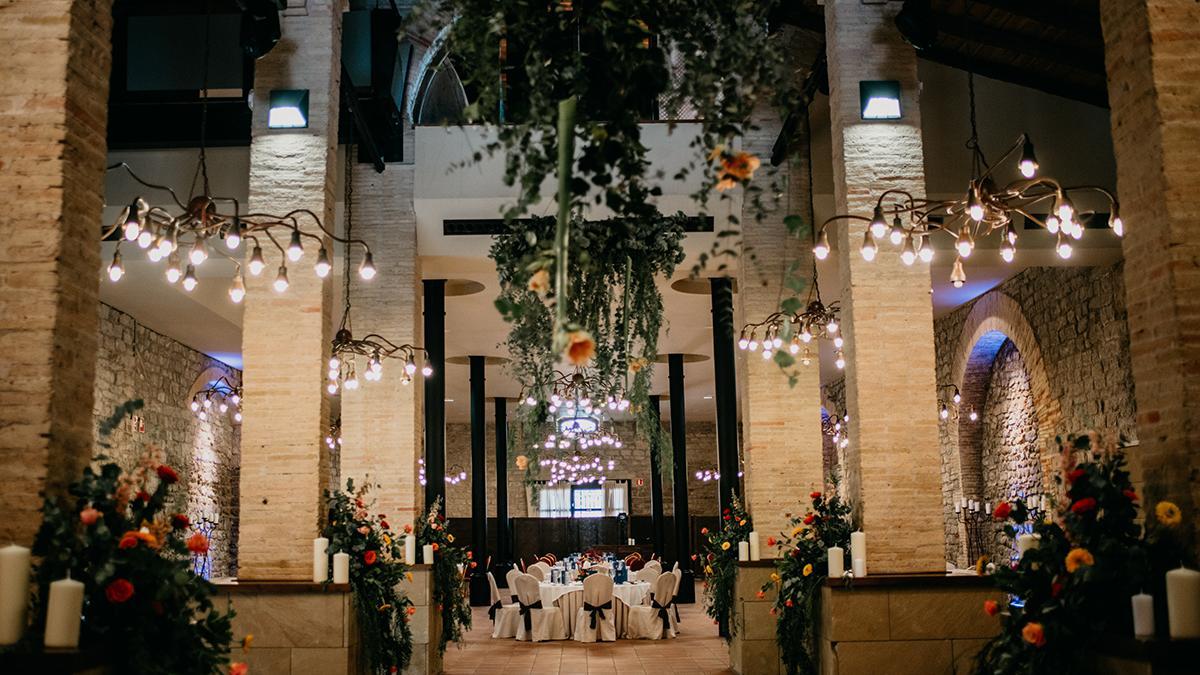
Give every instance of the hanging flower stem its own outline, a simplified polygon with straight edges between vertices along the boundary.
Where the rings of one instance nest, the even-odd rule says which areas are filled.
[[[560,101],[558,108],[558,190],[557,194],[558,206],[555,239],[555,293],[556,317],[555,334],[560,339],[564,339],[567,325],[569,242],[571,199],[571,183],[574,149],[574,136],[577,99],[573,96]]]

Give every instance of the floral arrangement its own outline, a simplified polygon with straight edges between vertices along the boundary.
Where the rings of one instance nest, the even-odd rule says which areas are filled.
[[[757,593],[761,600],[769,590],[778,590],[771,613],[777,616],[776,631],[780,655],[789,675],[812,675],[820,671],[819,655],[815,638],[815,627],[819,624],[818,603],[821,587],[828,574],[828,549],[835,546],[848,550],[852,530],[851,507],[837,496],[835,480],[834,490],[826,494],[816,490],[810,494],[811,506],[804,515],[791,517],[792,529],[777,540],[773,537],[767,538],[767,545],[776,547],[780,554],[770,580]]]
[[[465,631],[471,628],[472,614],[464,586],[465,575],[476,568],[476,561],[472,560],[472,553],[460,547],[453,546],[454,536],[447,531],[444,516],[441,512],[441,497],[431,505],[426,516],[416,524],[417,546],[432,545],[435,554],[432,568],[434,579],[434,601],[440,610],[442,618],[442,629],[440,633],[439,649],[443,652],[450,641],[461,643]]]
[[[706,528],[701,529],[701,535],[705,537],[700,554],[693,556],[694,560],[703,555],[705,579],[704,583],[705,611],[722,630],[727,639],[733,636],[735,630],[733,621],[734,591],[739,542],[746,541],[753,527],[740,499],[734,494],[731,507],[723,510],[720,530],[711,532]]]
[[[377,673],[402,671],[408,666],[413,650],[413,640],[409,620],[416,610],[408,596],[400,590],[402,581],[413,577],[404,563],[401,543],[391,530],[385,514],[371,514],[367,497],[370,484],[365,484],[356,490],[352,480],[347,479],[345,491],[325,492],[327,514],[324,535],[329,541],[329,550],[334,553],[343,552],[350,556],[350,583],[353,589],[360,639],[371,671]]]
[[[205,675],[218,672],[229,662],[232,611],[222,612],[213,605],[214,586],[191,572],[189,554],[207,553],[209,542],[202,533],[186,536],[190,523],[186,514],[169,512],[170,492],[180,477],[174,468],[164,463],[162,450],[150,447],[130,473],[101,454],[96,457],[99,466],[85,468],[81,479],[68,487],[69,498],[62,503],[47,498],[43,507],[44,521],[36,536],[32,553],[41,560],[36,569],[37,596],[34,627],[27,640],[43,634],[50,583],[67,576],[86,584],[80,649],[104,653],[108,666],[115,672],[173,675]],[[106,437],[123,419],[142,407],[141,400],[125,403],[100,425],[101,438]],[[234,663],[229,670],[245,674],[245,664]]]
[[[994,574],[996,586],[1013,599],[1005,606],[989,600],[982,610],[999,618],[1002,631],[979,652],[975,672],[1002,675],[1035,672],[1087,673],[1085,656],[1107,632],[1131,633],[1130,597],[1144,588],[1150,590],[1167,569],[1155,562],[1155,551],[1175,565],[1185,555],[1173,532],[1181,520],[1176,505],[1162,501],[1155,507],[1155,523],[1143,527],[1138,524],[1139,497],[1131,484],[1124,454],[1092,432],[1059,440],[1063,456],[1063,473],[1055,477],[1066,499],[1056,514],[1030,524],[1037,543],[1010,566],[998,565]],[[1022,500],[998,503],[992,515],[1005,523],[1005,533],[1011,540],[1030,522],[1030,510]]]

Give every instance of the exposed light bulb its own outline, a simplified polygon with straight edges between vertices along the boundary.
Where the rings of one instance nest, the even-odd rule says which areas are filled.
[[[826,326],[826,331],[830,334],[836,334],[839,329],[839,325],[836,321],[831,319]]]
[[[178,282],[182,275],[180,268],[179,256],[177,252],[171,252],[168,257],[168,266],[165,273],[167,281],[172,284]]]
[[[769,349],[764,349],[762,352],[762,356],[764,360],[769,360],[773,357],[773,352]]]
[[[845,362],[844,353],[840,349],[835,352],[835,366],[840,370],[845,368]]]
[[[359,274],[362,279],[367,280],[373,279],[376,275],[376,269],[374,265],[372,253],[368,250],[364,254],[362,262],[359,269]]]
[[[1001,258],[1007,263],[1013,262],[1015,255],[1015,249],[1010,242],[1005,241],[1001,245],[999,252]]]
[[[881,206],[878,205],[874,208],[872,220],[869,226],[870,231],[874,238],[879,239],[885,237],[888,233],[888,226],[884,217]]]
[[[749,341],[743,334],[739,339],[737,344],[739,349],[744,351],[748,348]]]
[[[144,229],[137,235],[137,245],[142,249],[148,249],[154,241],[154,236],[148,229]]]
[[[183,286],[186,291],[190,292],[195,289],[198,283],[195,274],[193,264],[188,264],[183,278]]]
[[[235,303],[241,303],[245,296],[246,292],[243,278],[240,272],[236,274],[228,292],[231,300]]]
[[[917,257],[912,235],[910,234],[904,237],[904,242],[900,256],[902,261],[905,265],[910,266],[914,263]]]
[[[189,259],[192,265],[200,265],[208,259],[208,254],[203,237],[197,237],[189,254]]]
[[[286,266],[281,265],[279,269],[276,277],[273,283],[273,287],[275,291],[281,293],[287,290],[289,284],[287,270]]]
[[[923,262],[928,263],[932,261],[934,257],[935,251],[927,237],[921,237],[918,241],[918,256]]]
[[[1046,217],[1045,223],[1047,231],[1051,234],[1057,234],[1060,230],[1061,223],[1057,216],[1051,214]]]
[[[1070,258],[1073,251],[1068,239],[1060,233],[1056,247],[1056,251],[1060,257],[1065,260]]]
[[[968,214],[970,218],[977,222],[982,221],[985,214],[977,186],[972,185],[968,197]]]
[[[1070,221],[1075,213],[1073,204],[1068,196],[1064,193],[1058,198],[1055,210],[1060,220],[1064,222]]]
[[[940,418],[944,420],[949,418],[949,411],[946,405],[943,403],[940,408],[939,413]]]
[[[870,262],[875,259],[878,250],[871,228],[864,233],[864,239],[861,247],[860,252],[864,260]]]
[[[174,235],[169,237],[162,233],[159,238],[156,247],[162,258],[168,256],[177,249],[173,240]]]
[[[1110,214],[1109,226],[1115,235],[1122,238],[1124,234],[1124,226],[1123,221],[1119,214],[1117,206],[1114,204],[1111,215]]]
[[[323,246],[319,250],[317,260],[314,266],[314,271],[319,278],[326,278],[329,274],[332,268],[327,250]]]
[[[285,254],[289,260],[293,262],[299,261],[302,257],[304,252],[299,229],[297,228],[292,231],[290,242]]]
[[[433,375],[434,370],[430,362],[426,359],[421,372],[424,377],[429,377]],[[531,398],[526,400],[532,400],[532,396]],[[529,405],[533,405],[532,403]]]
[[[125,239],[129,241],[133,241],[137,239],[141,231],[140,214],[140,210],[139,206],[140,198],[135,198],[127,208],[124,215],[123,234]]]
[[[236,218],[226,234],[224,240],[226,247],[230,250],[234,250],[240,245],[242,238],[242,228],[241,221]]]
[[[1010,220],[1006,226],[1004,237],[1009,243],[1015,245],[1018,237],[1017,233],[1013,224]]]
[[[813,249],[813,253],[817,259],[822,260],[826,259],[830,252],[830,245],[827,232],[824,228],[822,228],[816,244]]]
[[[960,288],[964,286],[966,281],[966,277],[961,258],[956,258],[950,279],[952,286],[956,288]]]
[[[113,258],[107,270],[109,278],[112,282],[118,282],[123,276],[125,272],[119,251],[114,252]]]
[[[259,276],[265,268],[265,262],[261,246],[256,244],[252,251],[251,257],[248,263],[248,268],[252,276]]]
[[[162,259],[163,255],[157,248],[151,248],[147,254],[148,259],[152,262],[157,263]]]
[[[409,355],[406,360],[404,368],[405,373],[411,376],[416,373],[417,369],[413,356]]]
[[[966,258],[970,256],[974,248],[974,244],[970,227],[964,223],[960,229],[955,242],[955,247],[959,257]]]
[[[1024,142],[1019,167],[1021,174],[1027,179],[1033,178],[1036,174],[1039,167],[1034,151],[1034,147],[1030,138],[1026,136]]]
[[[969,416],[970,421],[977,421],[978,419],[978,414],[975,410],[971,410],[969,413],[968,418]]]
[[[900,218],[897,215],[893,220],[892,226],[889,232],[889,240],[894,245],[900,245],[904,239],[905,235]]]

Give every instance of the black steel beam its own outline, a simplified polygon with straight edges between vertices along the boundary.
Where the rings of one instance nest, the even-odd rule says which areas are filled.
[[[670,354],[668,358],[673,460],[673,516],[676,544],[676,559],[682,572],[682,578],[676,602],[695,603],[694,575],[691,565],[690,528],[690,513],[688,503],[688,472],[686,454],[686,421],[683,354]]]
[[[443,515],[445,511],[445,298],[446,279],[423,280],[424,302],[423,317],[425,346],[433,372],[424,382],[425,460],[426,485],[425,490],[426,507],[441,499]]]
[[[661,555],[666,550],[665,523],[661,469],[661,465],[657,443],[653,443],[650,451],[651,467],[651,505],[652,527],[652,542],[653,550]],[[657,424],[661,430],[661,397],[653,394],[650,398],[651,411]],[[651,438],[657,439],[657,435]]]
[[[715,380],[716,430],[718,451],[719,491],[719,506],[722,513],[732,505],[732,498],[737,489],[739,468],[736,387],[734,364],[734,341],[732,280],[727,277],[715,277],[710,279],[713,334],[713,359]]]
[[[472,354],[469,358],[470,378],[471,469],[472,555],[477,564],[474,573],[470,575],[470,602],[472,606],[490,606],[490,587],[485,576],[488,570],[487,533],[485,419],[485,356]]]

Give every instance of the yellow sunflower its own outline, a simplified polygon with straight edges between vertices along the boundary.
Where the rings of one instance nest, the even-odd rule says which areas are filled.
[[[1158,522],[1169,527],[1173,527],[1179,524],[1182,519],[1181,511],[1177,505],[1169,501],[1161,501],[1156,505],[1155,512]]]
[[[1081,567],[1094,565],[1094,559],[1091,553],[1087,549],[1081,548],[1074,548],[1067,555],[1065,561],[1066,568],[1069,573],[1073,573]]]
[[[729,541],[726,541],[721,544],[721,548],[723,551],[729,549],[731,545]]]

